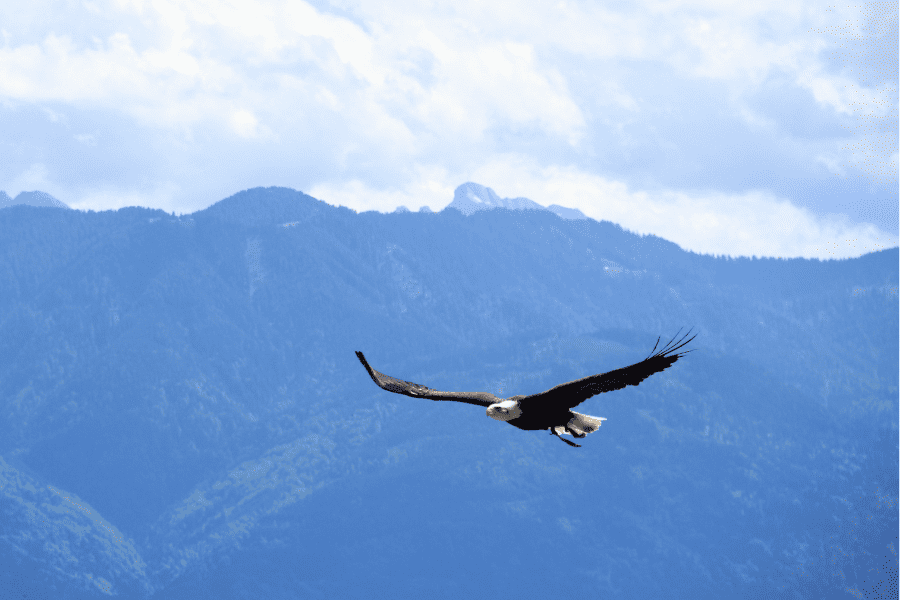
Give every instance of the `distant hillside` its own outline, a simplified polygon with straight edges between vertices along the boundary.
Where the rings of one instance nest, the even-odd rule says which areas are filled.
[[[39,207],[48,207],[69,209],[70,207],[47,193],[38,191],[26,192],[20,192],[13,200],[5,191],[0,191],[0,209],[18,205],[23,205]]]
[[[898,360],[898,250],[894,249],[844,261],[723,259],[686,252],[660,237],[634,235],[606,221],[561,218],[549,211],[505,205],[464,214],[452,205],[441,212],[356,213],[285,188],[254,188],[181,218],[141,207],[99,212],[49,211],[22,204],[0,212],[0,587],[26,597],[285,598],[522,598],[559,596],[659,598],[832,597],[851,588],[868,595],[897,531]],[[638,386],[590,398],[578,410],[609,419],[576,450],[543,432],[524,432],[486,417],[482,408],[394,395],[375,387],[353,353],[360,349],[380,372],[440,389],[528,395],[570,380],[638,362],[655,344],[690,326],[698,334],[690,354]]]

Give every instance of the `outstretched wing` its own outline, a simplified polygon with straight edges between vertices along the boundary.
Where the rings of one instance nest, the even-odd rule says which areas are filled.
[[[675,352],[694,339],[696,335],[684,341],[690,333],[690,329],[680,340],[674,341],[680,331],[658,352],[659,337],[650,355],[644,360],[633,365],[605,373],[597,374],[556,386],[546,391],[526,397],[519,402],[525,412],[530,407],[538,408],[571,409],[585,400],[597,394],[621,389],[628,385],[637,385],[652,374],[662,371],[672,365],[677,359],[690,351]]]
[[[445,401],[454,401],[487,407],[502,400],[487,392],[448,392],[435,390],[422,385],[390,377],[373,369],[366,360],[362,352],[356,351],[357,356],[375,383],[384,390],[413,397]]]

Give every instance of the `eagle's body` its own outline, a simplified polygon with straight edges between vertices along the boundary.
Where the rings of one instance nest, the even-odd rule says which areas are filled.
[[[637,385],[651,375],[667,368],[689,351],[679,353],[675,352],[695,338],[686,339],[689,332],[675,343],[673,339],[657,353],[658,340],[647,359],[633,365],[558,385],[544,392],[527,396],[519,395],[504,399],[487,392],[446,392],[387,376],[371,368],[362,353],[357,351],[357,356],[377,385],[387,391],[425,399],[455,401],[486,407],[488,416],[524,430],[548,430],[555,435],[568,434],[580,438],[598,429],[605,419],[577,413],[571,409],[592,396],[604,392],[621,389],[628,385]],[[569,445],[578,445],[559,437]]]

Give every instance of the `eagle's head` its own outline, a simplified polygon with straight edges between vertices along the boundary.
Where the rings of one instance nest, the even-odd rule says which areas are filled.
[[[508,399],[508,400],[490,405],[487,409],[487,416],[500,421],[509,421],[519,417],[522,413],[522,411],[517,400],[515,399]]]

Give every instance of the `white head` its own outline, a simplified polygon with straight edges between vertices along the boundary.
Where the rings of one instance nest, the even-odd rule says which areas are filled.
[[[490,405],[487,409],[487,416],[500,421],[508,421],[520,417],[522,412],[517,400],[507,400],[505,401]]]

